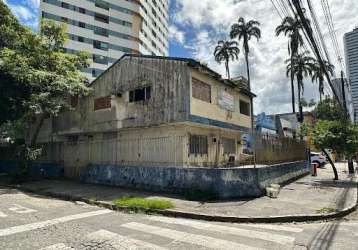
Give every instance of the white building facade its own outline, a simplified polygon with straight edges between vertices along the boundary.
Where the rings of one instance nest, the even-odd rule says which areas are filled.
[[[344,37],[345,49],[346,59],[347,75],[350,83],[352,94],[352,99],[354,110],[353,114],[355,122],[358,123],[358,28],[355,28],[352,32],[346,33]]]
[[[169,32],[169,0],[59,0],[41,0],[40,11],[42,18],[50,19],[67,24],[67,31],[69,40],[65,46],[65,51],[69,53],[75,53],[81,51],[88,51],[91,55],[92,63],[84,72],[90,81],[95,79],[118,59],[126,53],[137,54],[163,56],[168,56],[169,52],[169,46],[168,42]]]

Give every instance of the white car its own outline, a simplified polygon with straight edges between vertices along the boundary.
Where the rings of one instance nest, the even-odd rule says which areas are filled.
[[[316,163],[320,166],[318,167],[323,167],[326,163],[327,159],[326,158],[322,153],[312,152],[311,153],[311,161],[312,163]]]

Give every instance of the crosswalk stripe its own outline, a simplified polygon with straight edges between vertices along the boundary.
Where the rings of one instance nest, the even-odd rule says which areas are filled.
[[[9,208],[10,211],[20,214],[24,214],[37,212],[38,211],[33,209],[27,208],[26,207],[16,204],[14,204],[13,207]]]
[[[65,244],[61,243],[53,245],[43,248],[39,249],[40,250],[75,250],[75,249],[71,247],[67,247]]]
[[[247,226],[251,228],[267,229],[271,230],[284,231],[288,232],[297,233],[303,232],[303,229],[301,228],[294,227],[290,227],[279,225],[260,224],[243,224],[241,225]]]
[[[130,229],[156,235],[191,244],[203,246],[203,247],[213,249],[222,249],[231,250],[229,249],[235,250],[239,249],[252,250],[257,250],[262,248],[257,248],[246,245],[224,240],[202,235],[192,234],[175,230],[168,229],[134,222],[129,222],[120,226]]]
[[[8,216],[4,213],[0,211],[0,218],[4,218]]]
[[[42,228],[62,223],[94,216],[108,214],[114,212],[111,210],[99,210],[97,211],[89,212],[78,214],[67,216],[45,221],[28,224],[17,226],[9,227],[11,228],[0,229],[0,237],[14,234],[33,230]]]
[[[168,218],[152,216],[148,219],[155,221],[163,223],[180,225],[184,226],[188,226],[196,229],[222,233],[229,234],[251,238],[257,239],[264,240],[281,244],[293,244],[295,240],[294,237],[276,234],[258,231],[244,229],[233,227],[226,226],[215,224],[204,223],[199,221],[190,220],[182,219]]]
[[[109,246],[118,250],[131,249],[131,250],[138,249],[145,249],[166,250],[166,248],[161,247],[154,244],[135,239],[134,239],[124,236],[105,230],[99,230],[99,231],[89,234],[86,238],[92,241],[99,242],[104,242],[109,245]]]

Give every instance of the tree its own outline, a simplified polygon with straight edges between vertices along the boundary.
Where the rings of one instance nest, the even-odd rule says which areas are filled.
[[[230,35],[231,39],[239,38],[237,39],[240,40],[238,41],[243,40],[243,45],[245,56],[246,65],[248,82],[249,89],[251,90],[250,74],[249,63],[249,52],[250,54],[249,42],[253,36],[254,37],[258,40],[261,38],[261,31],[259,28],[260,24],[258,21],[252,20],[245,22],[245,19],[241,16],[238,21],[239,22],[232,25]]]
[[[339,121],[343,120],[344,121],[349,118],[347,116],[339,104],[335,99],[329,98],[325,98],[317,104],[314,110],[314,113],[317,120]]]
[[[88,67],[88,53],[68,54],[63,53],[63,48],[66,41],[65,25],[59,25],[52,21],[45,20],[41,21],[41,32],[37,34],[20,25],[4,3],[0,2],[0,20],[5,20],[8,26],[0,25],[0,86],[0,90],[8,90],[0,93],[0,101],[2,110],[7,103],[11,105],[6,110],[12,111],[16,114],[7,114],[6,117],[0,120],[0,126],[5,124],[10,128],[9,123],[18,124],[20,120],[24,131],[28,129],[27,125],[31,124],[33,129],[27,145],[20,145],[28,155],[33,155],[30,150],[35,150],[37,138],[42,125],[45,119],[57,116],[61,112],[71,109],[68,97],[78,95],[80,96],[89,94],[91,89],[87,87],[88,79],[80,72],[83,68]],[[22,94],[15,94],[16,100],[13,97],[14,89]],[[4,36],[14,33],[13,38]]]
[[[301,94],[303,94],[304,90],[304,85],[303,81],[304,77],[312,76],[314,68],[314,63],[315,59],[309,56],[309,52],[306,52],[308,51],[295,55],[290,59],[286,60],[287,66],[287,76],[292,75],[297,78],[297,86],[298,98],[300,117],[301,122],[303,118],[303,117],[301,101]]]
[[[298,53],[299,47],[303,45],[303,39],[301,33],[303,29],[303,25],[301,21],[296,15],[293,19],[293,17],[288,16],[283,19],[283,20],[281,24],[276,28],[276,36],[278,36],[282,34],[289,37],[288,48],[288,52],[291,58],[291,64],[293,64],[293,59]],[[294,79],[294,75],[292,71],[291,74],[291,87],[292,101],[292,105],[293,113],[296,113],[295,108],[295,100]],[[306,21],[309,22],[309,20]]]
[[[3,66],[0,64],[0,109],[1,113],[0,120],[0,126],[10,120],[14,120],[19,119],[24,110],[22,103],[29,98],[30,89],[20,81],[16,81],[8,72],[3,70]],[[32,41],[35,35],[27,28],[23,27],[13,15],[4,3],[0,2],[0,52],[3,52],[5,48],[15,50],[20,49],[26,51],[31,46],[28,41]],[[19,68],[27,68],[22,61],[17,58],[13,58],[13,63],[18,64]]]
[[[237,48],[238,45],[236,41],[219,41],[217,46],[216,47],[214,52],[215,60],[220,64],[221,62],[225,62],[226,74],[227,72],[228,79],[230,79],[230,75],[229,62],[230,60],[233,61],[238,59],[238,55],[240,51],[238,47]]]
[[[324,69],[321,65],[317,60],[314,65],[314,69],[312,77],[312,81],[314,82],[318,82],[319,86],[320,101],[322,101],[322,97],[324,94],[324,86],[325,70],[331,74],[333,77],[334,71],[334,66],[327,61],[324,61]]]
[[[312,99],[308,102],[305,98],[301,98],[301,100],[300,104],[302,107],[311,108],[315,106],[316,106],[316,101],[315,103],[314,99]]]
[[[349,116],[336,100],[331,98],[327,98],[319,102],[314,111],[317,120],[322,122],[326,122],[321,127],[317,127],[316,135],[320,135],[327,141],[324,141],[326,148],[330,148],[336,151],[337,153],[345,155],[349,159],[348,164],[349,172],[354,173],[353,165],[351,160],[355,153],[357,149],[358,145],[356,144],[357,130],[357,126],[353,124],[350,120]],[[327,134],[328,138],[324,138]],[[331,161],[331,166],[333,163]]]
[[[358,126],[354,125],[347,120],[343,121],[341,120],[335,121],[323,120],[319,120],[313,130],[313,142],[317,147],[321,148],[326,155],[328,155],[325,149],[329,148],[333,150],[339,154],[345,154],[348,158],[352,158],[355,154],[358,146]],[[333,162],[328,158],[333,168],[335,176],[335,180],[339,179],[338,178],[338,174]]]

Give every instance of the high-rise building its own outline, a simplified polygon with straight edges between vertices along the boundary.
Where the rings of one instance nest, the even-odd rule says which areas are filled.
[[[342,82],[342,78],[337,78],[332,80],[332,84],[335,91],[337,93],[339,102],[343,105],[344,104],[346,105],[346,109],[352,121],[354,121],[354,109],[352,97],[352,90],[347,78],[343,78],[343,85]],[[343,87],[344,85],[344,89]]]
[[[344,36],[345,49],[346,59],[347,74],[351,88],[352,93],[352,97],[354,112],[354,120],[357,124],[358,122],[358,28],[355,28],[352,32],[346,33]]]
[[[41,0],[40,11],[42,17],[67,24],[67,31],[69,40],[65,46],[65,51],[69,53],[75,53],[81,51],[86,51],[90,53],[92,58],[92,62],[89,68],[85,69],[84,73],[90,80],[94,79],[111,65],[125,53],[131,53],[149,55],[168,56],[168,42],[169,30],[168,26],[169,14],[169,4],[168,0],[61,0]]]

